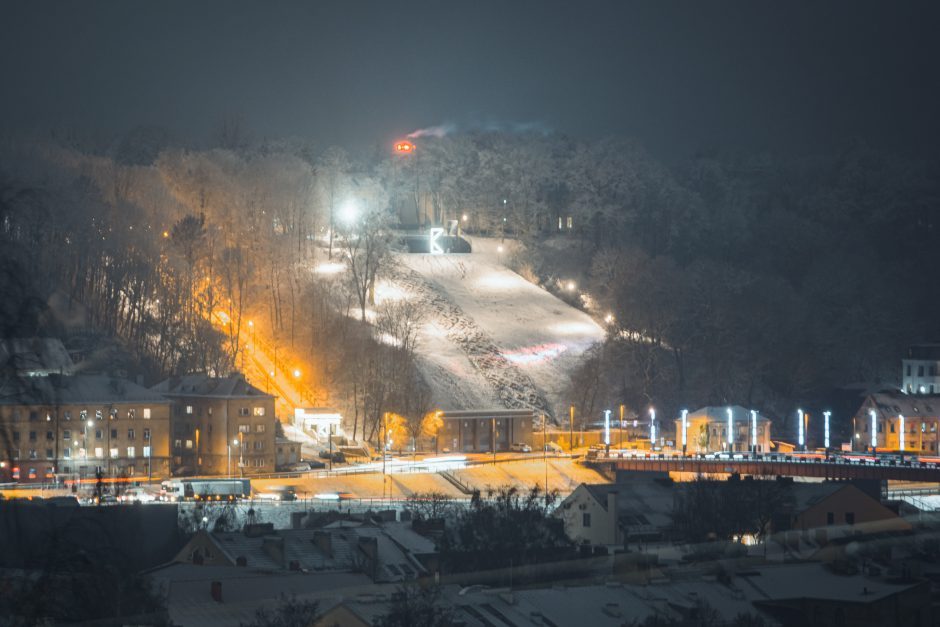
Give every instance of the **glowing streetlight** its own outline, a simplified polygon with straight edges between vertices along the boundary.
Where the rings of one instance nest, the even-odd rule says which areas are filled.
[[[354,224],[358,217],[359,212],[358,208],[354,202],[350,200],[343,204],[340,210],[340,218],[342,222],[348,226],[350,226]]]
[[[295,379],[299,379],[301,375],[301,371],[299,369],[295,369],[293,372],[293,375]]]
[[[605,317],[604,319],[605,323],[609,324],[613,323],[614,319],[615,319],[613,315],[614,314],[608,313]]]
[[[729,451],[733,451],[734,440],[733,425],[733,413],[732,408],[728,407],[727,410],[727,442]]]
[[[804,415],[801,408],[797,410],[798,428],[798,446],[805,448],[804,420]]]
[[[462,216],[462,220],[463,222],[467,222],[468,220],[468,216],[467,214],[463,214]]]
[[[395,152],[401,155],[405,155],[414,153],[416,147],[412,142],[408,141],[400,141],[395,143]]]
[[[751,418],[751,441],[752,451],[755,452],[757,451],[757,410],[750,410]]]
[[[610,445],[610,418],[611,410],[605,410],[605,419],[604,438],[604,442],[607,447],[611,446]]]
[[[824,419],[824,447],[828,450],[830,447],[830,423],[831,411],[823,411]]]
[[[651,407],[649,411],[650,419],[650,439],[651,445],[655,445],[656,436],[655,417],[655,409]]]
[[[681,412],[681,441],[683,452],[685,454],[687,447],[687,436],[688,422],[687,418],[688,414],[688,410],[684,408]]]
[[[905,449],[905,417],[899,413],[899,447],[902,454]]]
[[[573,281],[568,281],[566,285],[567,290],[570,291],[574,291],[577,287],[575,282]]]
[[[871,424],[871,436],[870,441],[874,453],[878,443],[877,436],[877,417],[875,409],[870,409],[869,412]]]

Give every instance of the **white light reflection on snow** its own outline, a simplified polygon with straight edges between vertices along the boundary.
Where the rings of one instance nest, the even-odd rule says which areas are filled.
[[[568,349],[565,345],[554,343],[549,343],[523,348],[513,351],[504,352],[503,356],[511,362],[519,364],[531,364],[544,362],[553,359]]]
[[[328,262],[324,263],[321,263],[316,266],[314,272],[321,274],[336,274],[344,271],[346,266],[342,263],[334,262]]]

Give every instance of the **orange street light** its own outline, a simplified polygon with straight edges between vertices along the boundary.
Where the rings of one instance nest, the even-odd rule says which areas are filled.
[[[395,152],[399,154],[410,154],[414,152],[416,147],[412,142],[406,141],[400,141],[395,144]]]

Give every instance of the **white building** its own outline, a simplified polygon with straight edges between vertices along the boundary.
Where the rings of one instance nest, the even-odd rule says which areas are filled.
[[[322,441],[327,441],[331,433],[335,438],[344,436],[342,425],[342,416],[338,411],[332,408],[316,407],[318,408],[296,408],[293,423],[295,427]]]
[[[906,358],[902,360],[902,390],[909,394],[940,394],[940,344],[920,344],[910,346]]]

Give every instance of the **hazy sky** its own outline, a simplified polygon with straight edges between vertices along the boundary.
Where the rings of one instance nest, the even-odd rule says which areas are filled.
[[[681,157],[699,149],[732,148],[809,151],[837,147],[858,136],[875,145],[907,152],[934,151],[940,137],[940,2],[776,1],[519,2],[510,0],[337,2],[73,1],[0,0],[0,128],[73,127],[120,131],[138,124],[162,124],[181,134],[206,135],[225,115],[242,115],[257,134],[300,135],[324,144],[337,143],[360,149],[422,127],[451,122],[462,128],[532,124],[576,136],[633,136],[661,157]]]

